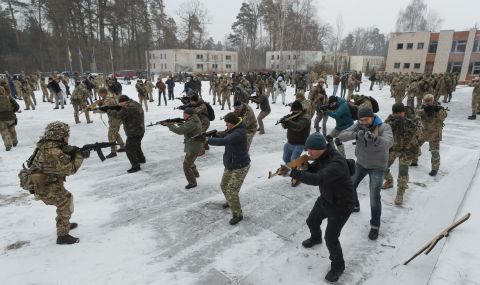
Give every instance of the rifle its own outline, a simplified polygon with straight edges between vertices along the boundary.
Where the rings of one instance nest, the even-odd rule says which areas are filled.
[[[96,107],[92,108],[88,107],[86,109],[90,111],[101,110],[99,111],[107,112],[108,110],[112,110],[119,111],[123,108],[119,105],[108,105],[104,106]]]
[[[255,96],[257,95],[253,96],[250,96],[246,99],[251,100],[253,100],[251,101],[256,100],[260,98],[260,96]]]
[[[467,213],[466,215],[462,217],[462,218],[445,229],[432,240],[428,243],[420,250],[402,265],[407,265],[408,263],[414,259],[419,255],[425,251],[425,255],[427,255],[436,245],[442,238],[447,237],[448,237],[450,232],[455,228],[470,218],[470,213]]]
[[[304,111],[300,112],[297,112],[286,115],[280,119],[274,124],[276,125],[281,124],[291,120],[297,117],[298,117],[304,113]]]
[[[79,147],[67,145],[62,149],[62,151],[72,156],[79,152],[96,150],[98,156],[102,162],[106,159],[104,155],[103,156],[102,148],[113,147],[111,146],[120,145],[114,142],[97,142],[92,144],[87,144],[79,148]]]
[[[325,111],[329,109],[329,104],[323,104],[325,105],[321,105],[316,108],[323,111]]]
[[[294,169],[301,167],[306,161],[313,159],[306,154],[304,154],[295,160],[291,161],[285,165],[289,168]],[[277,175],[283,175],[285,172],[286,168],[281,166],[282,167],[278,168],[273,174],[270,170],[269,172],[268,177],[268,180]]]
[[[157,125],[161,125],[176,124],[183,124],[185,121],[185,119],[181,118],[175,118],[171,119],[168,119],[160,121],[158,121],[154,123],[150,122],[150,124],[146,126],[149,127]]]
[[[181,109],[179,110],[184,110],[189,107],[192,107],[192,104],[190,103],[186,103],[186,104],[176,107],[174,107],[174,110]]]

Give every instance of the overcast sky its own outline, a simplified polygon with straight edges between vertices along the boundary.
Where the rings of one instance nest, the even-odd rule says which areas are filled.
[[[388,33],[393,32],[399,9],[407,6],[410,0],[366,0],[362,1],[342,0],[314,0],[314,4],[317,9],[317,15],[320,20],[327,22],[334,26],[338,15],[341,14],[344,27],[343,36],[358,27],[367,27],[376,26],[384,33]],[[465,30],[473,27],[476,23],[480,24],[480,0],[459,0],[455,1],[445,0],[424,0],[429,8],[435,10],[444,20],[441,29]],[[226,35],[231,32],[231,26],[234,21],[243,0],[200,0],[207,8],[211,23],[207,27],[209,35],[213,37],[216,41],[224,41]],[[176,13],[180,4],[186,1],[178,0],[165,0],[166,9],[168,14],[173,16],[177,20]]]

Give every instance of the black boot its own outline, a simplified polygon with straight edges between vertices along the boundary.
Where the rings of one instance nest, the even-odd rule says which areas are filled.
[[[79,242],[79,239],[74,237],[67,234],[68,235],[62,236],[58,236],[57,239],[56,243],[60,245],[61,244],[74,244]]]
[[[418,162],[416,161],[414,161],[409,165],[414,167],[418,166]]]
[[[243,220],[243,216],[241,215],[237,216],[235,214],[229,222],[230,225],[234,225],[238,223],[242,220]]]
[[[70,230],[72,230],[78,227],[78,224],[74,222],[72,223],[70,223]]]
[[[338,281],[339,277],[343,274],[344,270],[344,268],[337,268],[339,269],[332,268],[327,274],[324,279],[330,282],[334,282]]]
[[[140,166],[131,166],[133,167],[126,171],[129,173],[133,173],[141,170]]]
[[[185,189],[189,189],[197,187],[197,184],[194,184],[190,183],[186,185],[185,188]]]
[[[436,176],[438,172],[437,170],[431,170],[429,173],[430,176]]]
[[[306,248],[310,248],[317,244],[321,244],[322,243],[322,239],[321,232],[315,237],[311,237],[307,239],[302,242],[302,246]]]
[[[372,229],[370,231],[368,237],[371,240],[376,240],[378,238],[379,230],[379,229],[370,228]]]
[[[123,147],[122,147],[118,149],[117,152],[126,152],[126,149]]]
[[[476,118],[476,114],[472,114],[471,116],[468,116],[468,119],[471,120],[475,120]]]

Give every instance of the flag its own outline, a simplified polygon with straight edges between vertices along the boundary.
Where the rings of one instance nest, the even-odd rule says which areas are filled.
[[[112,50],[110,47],[110,57],[113,62],[113,57]]]

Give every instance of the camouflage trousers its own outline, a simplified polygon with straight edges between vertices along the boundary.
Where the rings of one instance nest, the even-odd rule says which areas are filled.
[[[354,90],[352,89],[353,90],[348,89],[347,96],[346,102],[347,100],[347,102],[351,101],[353,94]]]
[[[407,106],[412,107],[410,108],[415,109],[415,99],[418,95],[413,94],[409,94],[407,98]],[[419,106],[418,103],[417,106]]]
[[[74,118],[76,123],[80,123],[79,117],[79,113],[81,109],[82,111],[82,106],[81,104],[77,104],[73,103],[74,114]],[[89,111],[87,110],[84,111],[87,122],[88,122],[92,121],[90,120]]]
[[[270,114],[270,111],[266,112],[267,111],[262,111],[258,114],[257,118],[258,126],[259,126],[258,130],[263,133],[265,132],[263,121],[264,118]]]
[[[239,192],[251,165],[238,169],[231,170],[225,169],[222,177],[221,184],[221,189],[230,207],[231,211],[234,216],[238,216],[242,215],[242,211],[240,202],[239,197]]]
[[[480,93],[472,93],[472,115],[474,115],[478,112],[480,111]]]
[[[404,97],[404,93],[395,93],[394,95],[394,99],[396,104],[401,103],[402,103]]]
[[[273,87],[266,87],[266,91],[265,95],[267,96],[267,100],[270,96],[270,94],[273,98],[274,92]]]
[[[419,148],[418,155],[411,161],[416,162],[418,162],[418,158],[421,154],[420,149],[422,145],[426,142],[430,143],[429,144],[429,150],[431,154],[431,164],[432,170],[436,170],[438,171],[440,164],[440,155],[439,151],[440,145],[440,141],[437,139],[426,139],[419,142]]]
[[[399,171],[397,181],[397,191],[403,194],[407,188],[407,186],[409,179],[409,173],[408,175],[409,166],[412,161],[411,157],[403,152],[390,151],[389,154],[388,164],[387,168],[385,172],[385,184],[393,184],[393,178],[390,171],[391,166],[398,157],[399,159]]]
[[[148,103],[147,103],[149,99],[148,98],[147,96],[139,96],[139,101],[140,105],[144,105],[145,112],[148,112]]]
[[[35,107],[29,94],[23,94],[23,98],[25,105],[25,109],[28,110],[32,109],[35,110]]]
[[[231,107],[230,97],[231,95],[228,90],[227,92],[223,92],[222,95],[222,109],[223,111],[226,101],[227,103],[227,105],[230,111]]]
[[[195,161],[197,157],[197,153],[186,153],[185,156],[183,164],[183,168],[186,179],[189,184],[197,184],[196,182],[196,178],[199,177],[199,173],[196,167],[195,162]]]
[[[345,149],[343,144],[338,137],[341,131],[340,131],[335,128],[328,134],[333,138],[334,138],[334,144],[341,155],[344,157],[346,156],[345,153]]]
[[[222,103],[221,100],[221,96],[219,92],[218,92],[214,89],[212,89],[213,97],[213,104],[214,106],[217,101],[219,105]]]
[[[17,136],[15,128],[15,120],[11,120],[9,121],[0,121],[0,133],[3,141],[6,148],[10,148],[18,143],[17,138]]]
[[[108,137],[109,142],[115,142],[119,144],[122,149],[124,146],[124,142],[122,138],[119,133],[121,122],[118,122],[113,120],[109,120]],[[116,153],[117,147],[116,145],[115,145],[111,147],[111,151],[112,153]]]
[[[256,131],[254,132],[247,132],[247,151],[249,151],[253,138],[256,132]]]
[[[47,102],[45,101],[50,101],[50,96],[47,88],[42,88],[42,101]]]
[[[55,183],[44,185],[44,189],[40,190],[36,182],[35,194],[35,198],[42,201],[47,205],[52,205],[57,207],[56,227],[58,236],[63,236],[68,234],[70,230],[70,218],[74,210],[73,201],[73,197],[71,193],[65,189],[62,182],[55,182]]]
[[[33,91],[30,95],[30,97],[32,101],[35,106],[37,105],[36,96],[35,98],[35,94]]]

